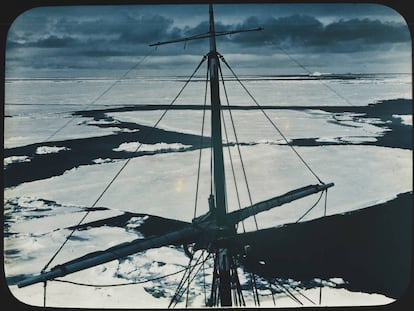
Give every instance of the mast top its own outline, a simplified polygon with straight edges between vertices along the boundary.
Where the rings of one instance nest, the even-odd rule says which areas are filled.
[[[215,35],[216,37],[215,31],[214,14],[213,10],[213,6],[210,2],[209,7],[209,25],[210,43],[210,52],[216,52],[216,44]]]
[[[209,31],[206,33],[199,34],[185,37],[172,40],[158,42],[149,44],[150,47],[156,47],[162,45],[174,43],[184,42],[201,39],[210,38],[210,51],[216,51],[216,42],[215,38],[219,36],[223,36],[228,35],[245,32],[259,31],[263,30],[263,27],[252,28],[250,29],[243,29],[227,31],[223,31],[215,32],[215,27],[213,5],[210,2],[209,7]],[[211,39],[214,38],[214,40]]]

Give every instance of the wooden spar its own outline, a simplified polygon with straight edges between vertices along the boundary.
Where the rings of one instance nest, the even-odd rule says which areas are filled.
[[[259,202],[251,206],[238,210],[232,212],[227,214],[227,219],[228,223],[236,224],[245,219],[261,212],[266,211],[278,206],[291,202],[309,195],[314,194],[327,189],[335,185],[332,183],[327,183],[329,184],[311,185],[293,190],[286,193],[280,196],[269,199],[265,201]]]
[[[52,268],[50,271],[41,273],[40,275],[29,278],[18,283],[18,287],[23,287],[42,282],[96,266],[107,262],[125,257],[148,249],[177,244],[179,245],[183,244],[192,243],[199,235],[201,231],[189,225],[189,226],[179,230],[168,233],[164,235],[146,239],[137,239],[130,242],[123,243],[112,247],[106,250],[90,253],[81,257],[59,265]]]
[[[166,41],[154,43],[149,45],[150,47],[163,45],[168,44],[181,42],[186,41],[184,42],[195,40],[210,38],[211,35],[210,32],[206,33],[205,33],[192,36],[189,37]],[[262,27],[258,27],[256,28],[239,30],[215,32],[215,37],[223,36],[227,35],[231,35],[233,34],[246,32],[259,31],[263,30],[263,28]]]
[[[188,227],[161,236],[145,239],[139,239],[114,246],[106,250],[90,253],[81,257],[59,265],[48,271],[24,280],[18,283],[18,287],[24,287],[49,280],[82,270],[136,253],[149,249],[169,245],[175,245],[188,244],[200,241],[214,242],[214,238],[221,237],[220,229],[216,225],[215,220],[204,215],[194,219],[192,224],[189,223]],[[227,222],[231,224],[235,224],[243,219],[272,208],[310,195],[325,190],[334,185],[331,183],[324,185],[312,185],[296,189],[285,194],[268,200],[257,203],[252,206],[233,212],[227,214]]]

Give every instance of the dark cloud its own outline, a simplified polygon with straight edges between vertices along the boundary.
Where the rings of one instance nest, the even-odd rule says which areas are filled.
[[[152,6],[136,7],[107,7],[97,10],[87,7],[87,9],[67,8],[39,9],[25,14],[17,20],[10,30],[7,43],[6,63],[14,66],[66,68],[82,68],[128,66],[132,61],[149,53],[148,44],[207,32],[209,27],[207,20],[207,6],[197,6],[196,15],[191,15],[191,7],[181,8],[171,6],[162,11]],[[306,14],[302,13],[304,6],[261,6],[239,6],[217,6],[216,19],[216,31],[252,28],[260,26],[265,28],[262,32],[243,33],[218,38],[219,51],[223,53],[245,54],[255,63],[260,55],[269,56],[281,53],[281,48],[295,54],[305,56],[311,53],[315,56],[331,53],[332,57],[342,53],[366,53],[363,58],[369,60],[368,52],[379,51],[388,51],[398,46],[409,50],[410,36],[408,29],[401,18],[397,23],[394,10],[389,13],[392,19],[381,18],[391,11],[383,6],[309,6]],[[167,56],[179,54],[200,55],[207,53],[208,45],[204,40],[160,47],[157,56]],[[254,67],[254,64],[247,64],[249,58],[245,57],[246,66]],[[364,11],[369,17],[362,18]]]
[[[149,15],[132,17],[127,14],[117,15],[117,18],[111,17],[94,17],[87,19],[78,19],[75,17],[64,17],[46,18],[44,24],[38,22],[37,32],[33,32],[32,28],[19,27],[19,29],[12,29],[8,37],[7,48],[8,56],[13,56],[17,49],[26,49],[35,48],[50,49],[49,53],[44,51],[40,52],[33,50],[31,56],[35,58],[40,54],[43,56],[56,54],[65,55],[91,57],[125,56],[134,55],[141,55],[147,53],[148,49],[148,44],[160,38],[167,40],[181,36],[183,31],[173,26],[174,22],[173,19],[164,17],[160,15]]]
[[[173,28],[174,20],[160,15],[139,15],[135,17],[128,14],[117,14],[113,16],[100,17],[85,19],[77,19],[76,17],[56,19],[53,24],[53,29],[49,30],[59,33],[70,35],[83,37],[88,36],[92,38],[100,38],[105,39],[109,38],[113,41],[140,43],[149,43],[155,37],[168,37],[175,34],[178,29]]]
[[[260,33],[243,34],[235,36],[232,41],[241,45],[256,44],[273,45],[296,50],[301,49],[307,49],[316,52],[333,52],[337,53],[368,50],[376,49],[378,45],[397,43],[410,43],[410,34],[407,26],[401,23],[391,22],[383,22],[366,18],[362,19],[341,20],[325,25],[316,18],[311,16],[303,15],[293,15],[291,16],[276,18],[269,18],[261,23],[258,17],[250,17],[243,23],[238,26],[242,28],[251,28],[261,25],[265,29]]]
[[[156,38],[164,37],[165,38],[170,38],[180,34],[180,30],[177,28],[171,28],[174,22],[172,19],[168,18],[158,15],[152,16],[142,16],[137,19],[131,19],[130,23],[121,31],[119,39],[122,41],[134,43],[144,43],[148,44]]]
[[[320,39],[325,40],[329,44],[338,40],[345,41],[350,41],[360,39],[369,44],[395,43],[398,42],[408,42],[410,39],[409,31],[407,26],[401,23],[389,22],[382,22],[379,20],[366,19],[361,19],[341,20],[335,23],[330,24],[325,27]],[[313,41],[317,43],[317,40]]]
[[[277,18],[285,16],[306,14],[305,15],[314,16],[322,20],[337,20],[339,16],[346,19],[365,18],[369,18],[373,19],[378,18],[385,20],[401,20],[401,16],[398,12],[387,6],[375,3],[317,3],[312,3],[308,4],[299,2],[297,3],[281,3],[276,5],[259,3],[255,5],[254,4],[238,5],[237,6],[227,5],[216,6],[217,15],[221,14],[229,16],[246,15],[246,12],[253,16],[261,16],[262,18],[275,17]]]
[[[302,15],[291,15],[291,16],[276,18],[268,18],[262,21],[259,17],[253,16],[247,18],[244,22],[237,25],[237,29],[244,29],[255,28],[260,26],[264,28],[263,32],[247,33],[236,35],[231,40],[242,45],[247,45],[251,44],[278,45],[289,43],[289,45],[299,44],[302,46],[305,41],[319,33],[320,33],[323,28],[322,23],[314,17]]]
[[[31,47],[48,48],[57,48],[70,47],[77,43],[75,39],[68,36],[64,36],[60,37],[53,35],[52,35],[45,38],[40,39],[34,42],[30,42],[30,43],[26,45]]]

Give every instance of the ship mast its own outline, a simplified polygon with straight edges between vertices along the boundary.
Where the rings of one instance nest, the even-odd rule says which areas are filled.
[[[216,48],[216,42],[213,7],[211,3],[209,6],[209,21],[210,43],[210,51],[208,55],[208,62],[210,78],[211,118],[211,131],[213,155],[213,170],[215,198],[215,213],[217,226],[227,229],[226,218],[225,172],[224,168],[222,138],[221,125],[221,108],[219,88],[219,60]],[[221,306],[232,306],[231,292],[230,265],[229,250],[225,247],[221,247],[216,250],[216,258],[215,263],[218,274],[219,295]]]
[[[215,202],[215,209],[217,224],[222,226],[225,225],[226,204],[225,187],[225,177],[223,155],[221,124],[221,105],[220,101],[218,68],[219,64],[218,54],[216,48],[216,44],[214,20],[212,5],[210,3],[210,9],[209,13],[210,19],[210,51],[208,55],[208,60],[210,79],[211,112],[211,131],[213,155],[213,172],[214,180]]]

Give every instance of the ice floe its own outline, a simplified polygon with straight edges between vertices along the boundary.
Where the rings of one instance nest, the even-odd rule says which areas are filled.
[[[43,154],[58,153],[62,151],[70,150],[71,149],[66,147],[50,146],[41,146],[36,148],[36,154]]]
[[[28,156],[12,156],[10,157],[4,158],[4,168],[5,168],[9,165],[15,163],[30,162],[31,158]]]
[[[400,118],[403,124],[412,126],[413,125],[412,120],[412,115],[391,115],[395,118]]]
[[[119,147],[112,149],[115,151],[121,151],[132,152],[141,151],[139,152],[146,151],[163,151],[167,150],[172,151],[179,151],[191,147],[190,145],[184,145],[180,143],[174,143],[170,144],[166,143],[146,144],[141,143],[137,142],[130,142],[126,143],[122,143]]]

